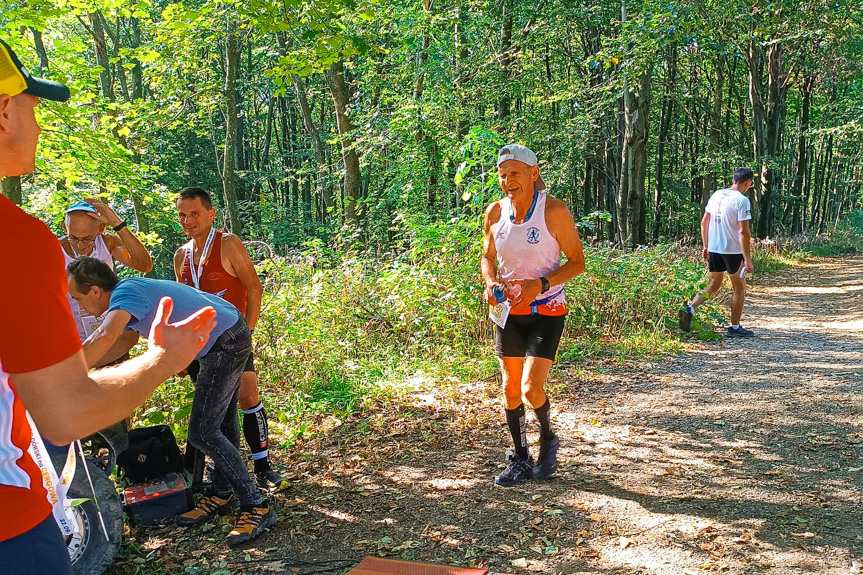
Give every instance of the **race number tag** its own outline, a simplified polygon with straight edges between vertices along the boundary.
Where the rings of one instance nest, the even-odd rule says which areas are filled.
[[[489,307],[489,317],[496,325],[502,329],[505,327],[510,311],[510,304],[509,300],[505,300],[505,301]]]
[[[98,330],[100,326],[103,322],[107,314],[97,317],[82,311],[80,318],[81,324],[83,325],[85,334],[89,337],[93,333]]]

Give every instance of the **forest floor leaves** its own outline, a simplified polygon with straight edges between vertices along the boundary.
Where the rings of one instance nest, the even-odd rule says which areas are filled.
[[[863,553],[861,489],[863,482],[863,257],[815,260],[758,280],[750,291],[743,324],[757,332],[756,338],[693,344],[689,352],[667,359],[626,362],[607,360],[587,366],[562,365],[549,384],[556,430],[561,438],[560,467],[555,479],[503,488],[492,485],[509,443],[497,381],[429,383],[346,421],[325,436],[297,444],[279,462],[291,477],[292,487],[275,501],[281,518],[273,529],[247,547],[229,551],[221,539],[228,523],[188,530],[172,527],[131,530],[138,552],[126,551],[111,573],[311,573],[326,566],[302,562],[341,559],[356,561],[367,555],[487,568],[500,573],[632,574],[729,573],[855,573]],[[531,420],[531,442],[536,453],[536,423]]]

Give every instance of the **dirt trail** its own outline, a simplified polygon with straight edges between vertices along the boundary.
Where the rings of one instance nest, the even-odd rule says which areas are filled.
[[[551,386],[556,425],[561,439],[561,467],[555,479],[506,489],[491,485],[508,441],[496,383],[484,382],[433,391],[420,384],[410,407],[400,401],[381,407],[379,419],[347,421],[315,445],[304,445],[288,466],[295,474],[294,487],[279,504],[281,522],[251,548],[228,552],[217,529],[178,536],[177,528],[137,535],[139,544],[155,540],[163,572],[188,572],[190,552],[196,566],[244,572],[310,573],[290,570],[293,560],[358,559],[369,553],[422,561],[484,566],[496,572],[643,574],[724,573],[857,573],[856,558],[863,555],[861,492],[863,435],[863,257],[819,261],[774,274],[752,287],[743,323],[758,334],[754,339],[695,345],[693,351],[666,361],[620,367],[609,364],[587,374],[570,365]]]
[[[584,446],[569,444],[571,458],[579,463],[571,478],[578,487],[568,503],[582,502],[589,516],[594,513],[598,528],[639,535],[592,543],[599,556],[591,563],[564,560],[554,566],[563,572],[654,573],[702,572],[706,569],[740,573],[856,573],[856,558],[861,555],[863,516],[860,499],[863,465],[860,454],[863,437],[863,358],[863,259],[847,258],[810,263],[776,274],[753,288],[746,306],[743,324],[757,332],[757,338],[702,345],[668,363],[643,366],[644,372],[614,374],[586,390],[560,418],[584,438]],[[596,424],[584,421],[587,411]]]

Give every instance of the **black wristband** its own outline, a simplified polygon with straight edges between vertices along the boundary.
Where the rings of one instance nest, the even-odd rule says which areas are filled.
[[[550,289],[550,285],[549,280],[545,277],[544,276],[540,278],[541,284],[541,293],[545,293]]]
[[[115,226],[112,226],[112,229],[116,232],[118,232],[127,226],[127,222],[125,220],[121,220],[121,222]]]

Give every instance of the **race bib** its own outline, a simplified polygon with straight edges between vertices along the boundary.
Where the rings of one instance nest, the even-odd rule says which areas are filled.
[[[489,317],[496,325],[502,329],[505,327],[510,311],[510,304],[509,300],[505,300],[505,301],[489,307]]]

